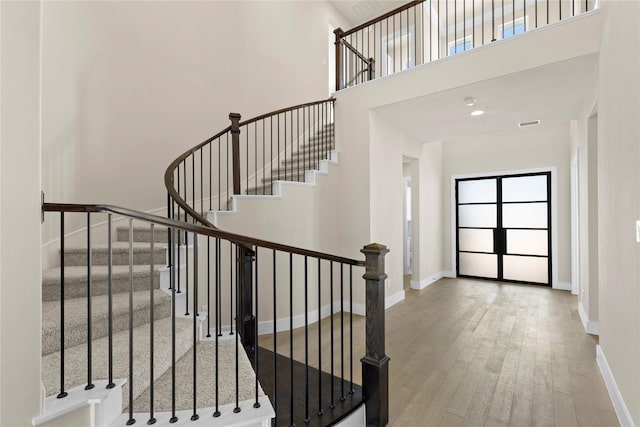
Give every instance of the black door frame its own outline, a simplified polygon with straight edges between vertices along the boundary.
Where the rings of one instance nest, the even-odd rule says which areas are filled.
[[[455,240],[456,248],[455,252],[456,260],[456,273],[457,277],[471,278],[475,279],[506,282],[510,283],[527,284],[552,287],[553,283],[552,238],[552,176],[551,171],[541,171],[539,172],[533,172],[479,176],[460,178],[455,178]],[[459,238],[459,214],[458,183],[461,181],[488,180],[489,179],[496,179],[496,204],[497,226],[494,230],[494,250],[491,254],[497,254],[497,278],[492,278],[460,274],[460,261]],[[503,258],[505,255],[514,256],[534,256],[536,255],[506,254],[506,230],[503,226],[502,215],[502,208],[503,204],[515,203],[540,203],[547,202],[547,237],[548,283],[531,282],[508,279],[504,279],[503,274]],[[502,179],[506,178],[525,177],[528,176],[546,176],[547,182],[547,199],[538,201],[516,202],[502,202]],[[521,228],[523,229],[540,230],[539,228]],[[480,252],[463,251],[463,252],[480,253]]]

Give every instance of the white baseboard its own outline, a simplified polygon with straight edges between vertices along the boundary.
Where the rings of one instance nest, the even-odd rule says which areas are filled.
[[[419,290],[423,289],[439,280],[444,277],[448,277],[445,275],[451,272],[446,272],[442,271],[444,272],[439,272],[426,278],[419,281],[411,281],[410,286],[413,289]]]
[[[450,278],[455,279],[457,276],[455,271],[443,271],[442,273],[442,277]]]
[[[610,369],[603,351],[600,345],[596,345],[596,359],[602,375],[620,424],[624,427],[635,427],[635,425],[621,394],[617,386],[616,382]]]
[[[404,300],[405,298],[405,292],[406,291],[402,290],[394,294],[387,297],[386,296],[385,303],[385,309],[387,309],[400,302]]]
[[[585,310],[581,302],[578,305],[578,312],[581,320],[586,332],[593,335],[599,335],[599,322],[589,320]]]
[[[554,289],[571,291],[572,289],[572,284],[567,282],[562,282],[558,281],[551,287]]]

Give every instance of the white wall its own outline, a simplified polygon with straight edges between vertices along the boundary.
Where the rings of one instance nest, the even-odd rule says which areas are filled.
[[[343,183],[340,196],[342,233],[349,236],[350,247],[360,247],[363,241],[377,241],[388,246],[391,250],[386,259],[391,281],[386,297],[402,292],[402,232],[399,228],[400,241],[387,228],[402,225],[402,209],[389,210],[395,201],[394,182],[402,181],[401,145],[394,145],[394,138],[381,138],[373,133],[374,125],[379,127],[382,117],[369,112],[376,108],[401,101],[431,94],[547,64],[596,52],[600,43],[598,14],[549,27],[508,43],[498,43],[458,55],[338,92],[336,104],[336,140],[342,155]],[[432,275],[450,267],[450,251],[446,246],[451,234],[443,234],[443,252],[435,251],[431,267]],[[560,269],[560,280],[568,282],[570,275],[570,259],[566,256]],[[567,201],[568,194],[568,123],[565,132]],[[570,246],[568,236],[559,248],[562,253],[569,254]],[[431,159],[438,158],[438,147],[426,148],[434,152],[423,154]],[[390,159],[400,159],[398,165],[383,163],[385,156]],[[446,143],[442,143],[442,157],[446,158]],[[393,136],[400,134],[386,125]],[[429,279],[430,275],[423,275],[420,280]],[[425,216],[418,227],[424,227]],[[361,208],[368,205],[370,212]],[[389,236],[389,241],[380,240]],[[428,220],[433,219],[434,210]],[[570,228],[567,222],[567,236]]]
[[[636,242],[635,223],[640,217],[640,121],[640,83],[638,78],[640,71],[640,3],[633,1],[603,1],[602,8],[604,26],[600,56],[600,70],[598,112],[598,215],[599,239],[599,295],[600,345],[619,393],[613,404],[625,401],[630,419],[626,418],[620,406],[616,407],[622,422],[640,425],[640,284],[640,243]]]
[[[444,264],[452,271],[456,271],[455,261],[452,257],[452,229],[455,225],[451,219],[451,177],[455,176],[526,170],[530,169],[553,168],[557,169],[557,194],[552,195],[552,202],[557,199],[558,223],[555,229],[558,233],[558,280],[566,284],[571,282],[570,202],[570,146],[569,123],[548,125],[542,124],[538,127],[517,129],[484,135],[471,139],[460,141],[448,141],[444,143],[444,175],[443,232],[445,236],[443,244]]]
[[[328,2],[225,1],[207,2],[120,2],[106,1],[86,2],[64,1],[44,3],[43,56],[43,188],[49,201],[110,203],[145,211],[162,207],[167,203],[163,177],[166,168],[178,155],[229,125],[228,113],[236,112],[247,118],[283,107],[328,97],[327,25],[331,21],[340,26],[342,19]],[[45,242],[56,237],[56,226],[45,227]],[[70,220],[68,232],[83,226]]]
[[[20,426],[31,425],[31,419],[40,413],[41,291],[40,244],[41,240],[40,209],[40,23],[41,1],[20,2],[2,1],[0,5],[1,72],[0,123],[0,256],[0,426]]]

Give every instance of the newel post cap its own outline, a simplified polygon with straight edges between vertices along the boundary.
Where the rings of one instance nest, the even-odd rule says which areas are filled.
[[[363,277],[365,280],[384,281],[387,276],[385,273],[385,264],[384,260],[385,256],[390,250],[384,245],[376,243],[372,243],[365,246],[361,251],[365,256],[365,273]]]

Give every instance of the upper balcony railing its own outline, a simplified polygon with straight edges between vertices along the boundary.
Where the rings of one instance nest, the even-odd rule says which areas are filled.
[[[346,31],[339,28],[335,30],[336,68],[336,90],[344,89],[379,77],[383,77],[497,41],[521,34],[598,8],[597,0],[415,0],[379,17]]]

